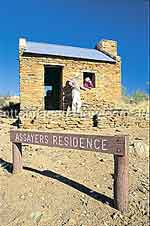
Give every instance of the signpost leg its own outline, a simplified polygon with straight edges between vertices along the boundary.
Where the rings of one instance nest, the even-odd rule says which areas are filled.
[[[114,155],[114,207],[120,211],[122,212],[127,211],[128,205],[128,159],[127,150],[125,150],[125,154],[124,156],[120,156]]]
[[[23,167],[22,164],[23,166],[22,161],[22,144],[20,143],[12,143],[12,149],[13,165],[13,173],[19,172],[21,171]]]

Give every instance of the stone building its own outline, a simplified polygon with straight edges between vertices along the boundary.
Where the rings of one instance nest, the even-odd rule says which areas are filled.
[[[81,91],[83,103],[85,102],[96,106],[101,100],[116,101],[121,97],[121,61],[117,51],[117,45],[116,41],[108,40],[102,40],[97,44],[95,49],[82,48],[76,47],[33,42],[31,42],[21,38],[19,41],[19,53],[20,75],[20,96],[21,110],[63,110],[63,88],[67,80],[72,79],[77,72],[80,77],[80,83],[83,84],[86,77],[90,77],[95,87],[88,91]]]

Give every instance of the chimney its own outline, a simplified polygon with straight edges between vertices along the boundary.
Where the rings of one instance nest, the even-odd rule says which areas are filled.
[[[103,40],[105,39],[101,40],[101,41],[97,43],[96,48],[98,50],[102,52],[111,57],[116,59],[117,57],[117,42],[112,40]]]
[[[24,38],[20,38],[19,41],[19,49],[20,49],[24,50],[26,47],[26,39]]]

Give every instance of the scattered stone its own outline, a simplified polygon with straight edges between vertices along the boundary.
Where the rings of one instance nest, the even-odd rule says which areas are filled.
[[[118,213],[118,216],[121,218],[119,219],[123,219],[123,215],[120,213]]]
[[[136,137],[133,139],[138,140],[144,140],[142,138]]]
[[[81,163],[80,164],[80,165],[85,166],[85,163],[83,162]]]
[[[105,226],[109,226],[105,221],[104,224]]]
[[[138,188],[138,190],[145,194],[146,193],[146,189],[141,185],[139,185]]]
[[[77,225],[76,220],[72,218],[70,218],[68,222],[70,226],[73,226],[71,225],[76,226]]]
[[[140,157],[148,157],[149,155],[149,145],[148,145],[143,142],[135,142],[134,145],[134,150],[136,154]]]
[[[21,195],[20,198],[21,199],[25,200],[25,195]]]
[[[86,209],[84,212],[83,210],[83,214],[86,215],[87,213]]]
[[[145,223],[148,217],[148,213],[149,203],[147,199],[148,191],[149,187],[148,183],[147,170],[143,165],[148,163],[148,159],[144,159],[136,158],[129,154],[131,179],[131,185],[129,188],[129,212],[122,216],[117,210],[111,209],[114,213],[110,216],[108,213],[108,206],[104,207],[100,201],[100,209],[97,208],[97,201],[91,198],[84,194],[76,192],[72,193],[71,192],[67,193],[69,198],[73,197],[73,202],[75,209],[74,213],[69,210],[64,211],[66,207],[66,203],[64,201],[63,210],[60,211],[64,214],[61,219],[59,216],[60,208],[57,210],[54,204],[54,213],[56,213],[56,219],[55,225],[61,225],[76,226],[78,225],[83,226],[82,220],[88,221],[84,225],[88,224],[89,226],[93,225],[116,226],[135,225],[142,226],[142,221],[144,225],[149,225]],[[56,185],[57,181],[51,182],[51,179],[37,175],[33,173],[28,174],[24,174],[22,178],[24,183],[23,184],[25,190],[22,194],[18,194],[18,187],[16,190],[16,201],[24,202],[27,207],[31,207],[32,203],[31,204],[27,202],[27,199],[31,199],[32,202],[36,201],[30,196],[38,197],[33,193],[33,187],[29,185],[32,179],[39,187],[43,188],[43,184],[48,185],[47,186],[52,184]],[[31,215],[33,225],[39,225],[43,223],[42,221],[44,217],[41,215],[44,215],[43,211],[49,211],[51,203],[51,199],[48,200],[46,199],[42,189],[40,189],[41,194],[40,199],[39,211],[32,210],[33,212]],[[143,142],[146,142],[144,137],[144,139],[134,139],[131,143],[131,151],[137,155],[142,157],[146,155],[141,154],[148,145]],[[5,184],[7,185],[7,176],[4,172],[5,163],[0,161],[0,168],[3,182],[3,175],[4,177],[4,181],[2,184],[2,191],[4,188],[7,195],[7,187],[5,188]],[[100,179],[104,181],[107,181],[106,185],[106,194],[108,189],[112,189],[111,186],[110,179],[104,171],[104,175]],[[6,211],[6,209],[9,203],[9,197],[6,196],[6,201],[0,200],[0,207]],[[99,164],[103,166],[103,162],[107,162],[106,158],[101,157],[97,154],[95,155],[97,160],[95,164]],[[93,181],[90,181],[81,171],[82,181],[80,177],[79,180],[84,184],[83,178],[89,181],[87,184],[85,183],[89,188],[93,186]],[[0,151],[4,155],[2,158],[7,159],[7,155],[4,154],[8,149],[8,145],[1,144]],[[59,167],[63,164],[63,159],[60,155],[53,160],[51,157],[53,164],[58,160]],[[9,187],[19,177],[15,178],[12,175],[9,181]],[[44,171],[46,166],[41,163],[37,162],[36,169],[40,163],[41,167]],[[100,188],[101,184],[97,184],[99,180],[95,180],[95,187]],[[91,196],[96,198],[96,192],[91,190]],[[84,161],[80,161],[83,166],[85,160],[81,154],[81,157]],[[101,222],[106,215],[105,224]],[[90,175],[92,178],[92,172],[91,168],[89,168]],[[66,221],[62,225],[61,223],[64,217]],[[25,158],[25,161],[32,157],[29,154],[29,157]],[[69,156],[69,161],[72,161],[72,155]],[[87,206],[86,201],[89,197],[89,201]],[[81,196],[82,203],[78,200]],[[140,143],[143,145],[137,145],[134,143]],[[18,219],[18,224],[20,223],[21,219]],[[69,216],[71,212],[72,214],[69,220]],[[38,148],[34,151],[40,151]],[[83,213],[83,218],[81,217],[81,213]],[[22,225],[26,225],[23,221]],[[59,173],[60,168],[57,168]],[[45,180],[50,182],[45,183]],[[139,153],[139,147],[141,148]],[[45,154],[41,150],[42,154]],[[71,154],[74,151],[70,151]],[[60,178],[57,175],[56,178]],[[12,206],[13,209],[16,206]],[[107,186],[110,184],[109,188]],[[29,216],[24,217],[30,217],[30,213]],[[50,224],[52,222],[47,222]],[[97,174],[93,171],[95,173],[94,176]],[[28,188],[31,187],[31,190]],[[47,190],[44,191],[47,193]],[[52,194],[49,196],[52,197]],[[77,203],[74,201],[77,200]],[[127,218],[124,217],[127,215]],[[78,224],[79,219],[80,223]],[[54,189],[56,189],[54,185]],[[100,222],[99,224],[98,219]]]
[[[112,190],[112,187],[108,186],[108,189],[111,190]]]
[[[141,200],[143,201],[139,201],[141,202],[139,203],[141,208],[146,211],[148,211],[149,205],[149,200]]]
[[[98,188],[99,190],[100,186],[99,183],[98,185],[97,183],[96,188]]]
[[[28,194],[29,197],[32,197],[33,195],[30,191]]]
[[[118,212],[114,213],[111,215],[112,219],[114,219],[115,220],[118,216]]]
[[[134,147],[130,145],[129,146],[129,153],[134,153]]]
[[[38,224],[41,219],[42,215],[43,214],[39,211],[35,211],[37,212],[32,212],[31,215],[31,219],[32,217],[33,222]]]
[[[35,148],[35,151],[39,151],[39,148]]]
[[[101,159],[98,161],[103,162],[104,162],[104,159]]]

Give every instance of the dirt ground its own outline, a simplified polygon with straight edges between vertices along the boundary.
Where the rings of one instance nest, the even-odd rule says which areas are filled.
[[[113,155],[74,150],[65,150],[57,148],[52,148],[37,146],[23,146],[24,170],[19,174],[11,174],[12,166],[11,145],[9,139],[10,119],[0,119],[0,226],[31,226],[35,225],[42,226],[129,226],[148,226],[149,206],[148,200],[149,188],[148,181],[149,173],[147,153],[138,154],[132,147],[134,142],[138,140],[148,145],[148,129],[136,128],[129,129],[121,128],[116,131],[115,129],[99,130],[95,129],[95,133],[109,134],[114,134],[118,133],[129,134],[130,139],[129,156],[129,210],[125,213],[121,213],[113,208]]]

